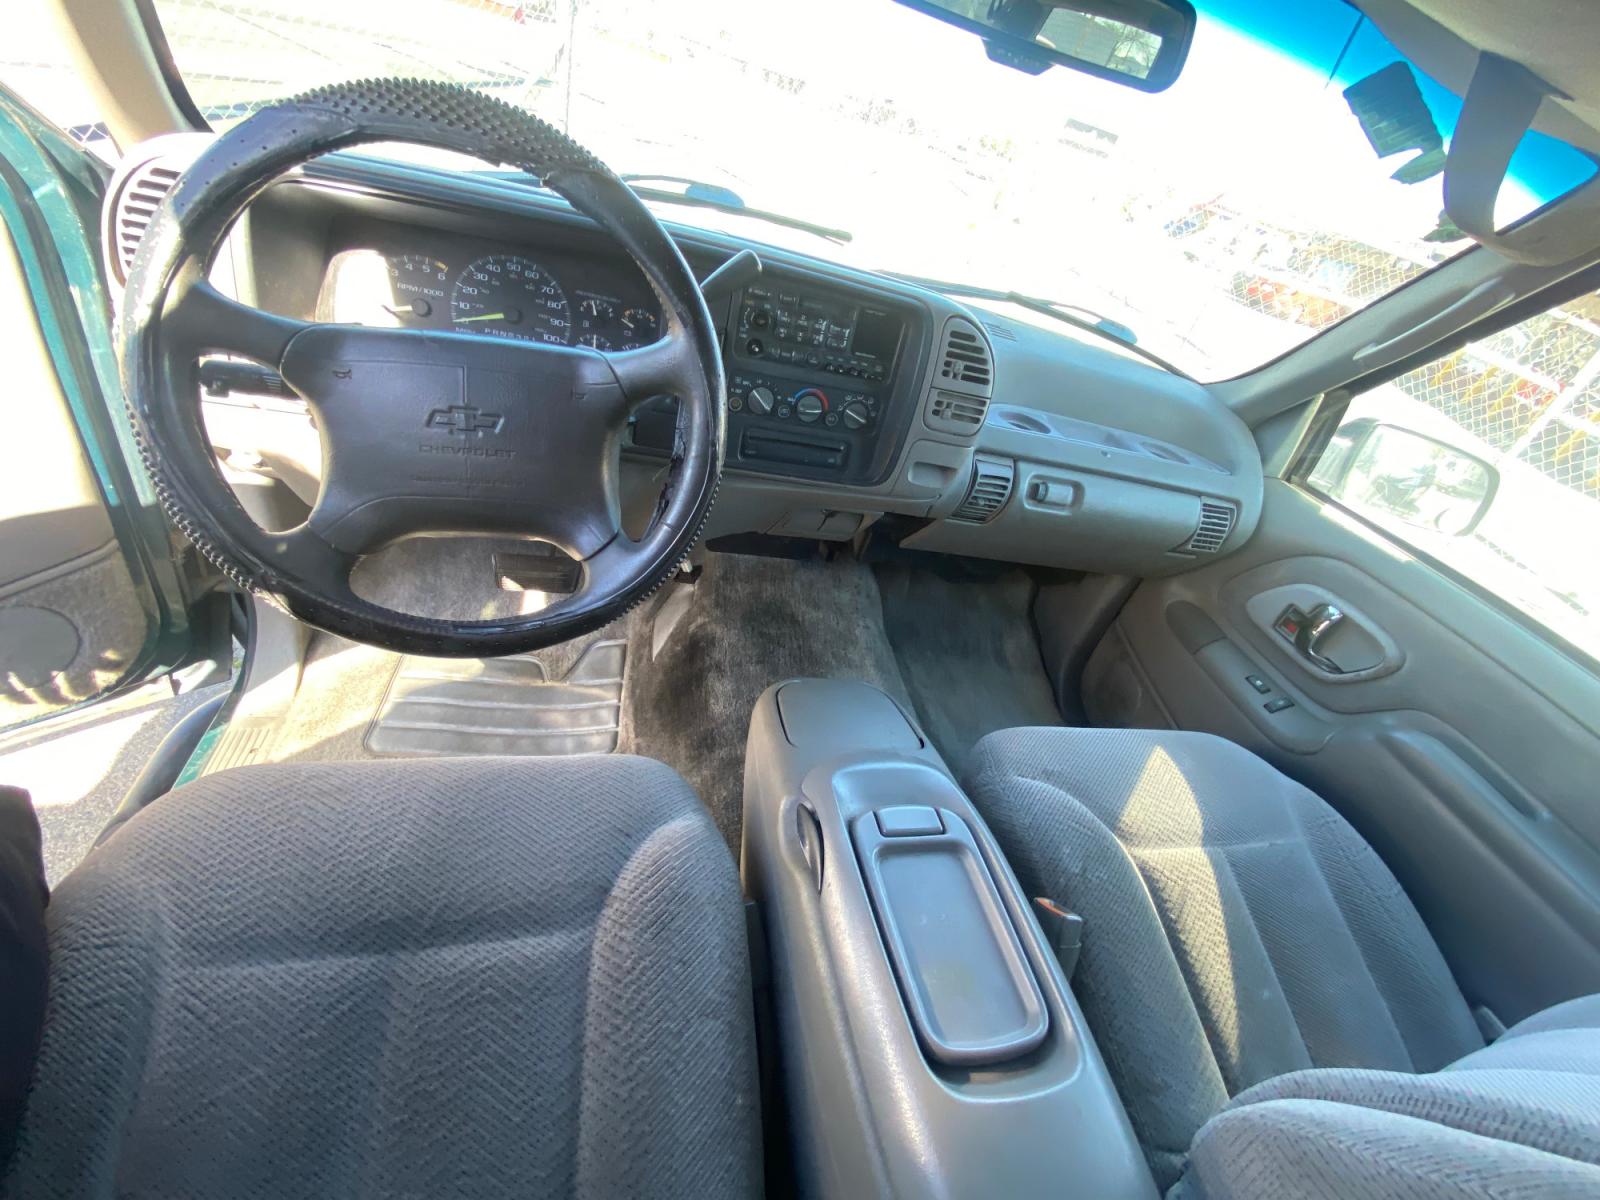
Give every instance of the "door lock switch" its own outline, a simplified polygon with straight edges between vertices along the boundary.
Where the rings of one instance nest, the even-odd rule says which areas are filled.
[[[1295,605],[1290,605],[1278,616],[1273,628],[1283,637],[1293,644],[1308,621],[1305,612]]]

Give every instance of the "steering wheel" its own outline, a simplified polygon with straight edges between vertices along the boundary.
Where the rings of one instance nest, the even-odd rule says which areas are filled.
[[[658,589],[686,557],[714,501],[723,458],[725,385],[715,328],[695,278],[673,242],[636,196],[594,156],[547,123],[505,103],[456,86],[409,80],[377,80],[325,87],[262,110],[218,139],[179,180],[142,239],[129,276],[120,340],[122,381],[137,443],[162,505],[179,529],[238,586],[266,596],[303,621],[338,635],[396,651],[441,656],[493,656],[541,648],[601,627]],[[229,300],[206,281],[206,270],[231,225],[252,199],[285,171],[328,151],[381,140],[454,150],[533,174],[608,232],[634,260],[662,303],[664,336],[652,345],[619,353],[515,341],[463,333],[311,323],[275,315]],[[535,615],[457,622],[412,615],[370,603],[351,590],[351,572],[360,557],[411,534],[512,534],[547,541],[582,564],[579,588]],[[219,471],[200,416],[199,356],[220,351],[270,365],[308,405],[322,439],[322,489],[305,523],[287,532],[265,532],[248,516]],[[679,399],[677,436],[661,497],[648,530],[635,542],[620,528],[619,449],[629,416],[648,399],[665,393]]]

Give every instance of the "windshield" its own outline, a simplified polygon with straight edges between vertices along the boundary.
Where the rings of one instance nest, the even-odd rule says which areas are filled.
[[[621,173],[702,181],[750,206],[851,234],[847,243],[702,207],[674,207],[663,214],[870,269],[912,274],[1078,305],[1130,332],[1144,348],[1202,380],[1232,376],[1264,363],[1470,245],[1442,220],[1441,155],[1421,144],[1380,158],[1344,91],[1403,57],[1344,0],[1222,0],[1204,5],[1185,72],[1170,90],[1152,96],[1060,68],[1035,78],[989,60],[979,39],[888,0],[815,0],[803,6],[756,5],[743,0],[661,3],[638,0],[310,0],[155,0],[172,56],[197,107],[219,128],[272,100],[330,81],[385,75],[423,76],[465,83],[527,108],[569,132]],[[1591,160],[1548,137],[1530,134],[1500,195],[1502,222],[1527,214],[1594,173]],[[1404,66],[1446,145],[1460,101],[1421,73]],[[1408,88],[1390,73],[1372,87]]]

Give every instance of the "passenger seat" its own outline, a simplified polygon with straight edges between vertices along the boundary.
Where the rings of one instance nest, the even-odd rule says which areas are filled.
[[[1359,835],[1322,800],[1234,743],[1202,733],[1041,728],[999,731],[981,740],[969,762],[966,785],[1028,894],[1051,899],[1084,917],[1083,947],[1071,982],[1160,1186],[1174,1197],[1491,1196],[1516,1181],[1539,1195],[1600,1194],[1600,996],[1578,1000],[1534,1016],[1488,1047],[1436,944],[1392,874]]]

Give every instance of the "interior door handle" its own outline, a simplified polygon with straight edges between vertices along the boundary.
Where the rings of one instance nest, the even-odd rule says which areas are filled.
[[[1291,640],[1299,654],[1319,670],[1328,674],[1343,674],[1344,670],[1319,648],[1330,634],[1346,620],[1346,614],[1337,604],[1323,602],[1306,612],[1291,604],[1276,621],[1276,629]]]
[[[1281,584],[1251,593],[1249,579],[1242,577],[1234,594],[1223,597],[1226,603],[1242,606],[1250,623],[1276,646],[1271,652],[1281,655],[1286,665],[1316,684],[1352,685],[1384,677],[1402,668],[1407,658],[1401,647],[1373,617],[1372,612],[1337,595],[1325,580]],[[1376,591],[1372,600],[1383,600]]]

